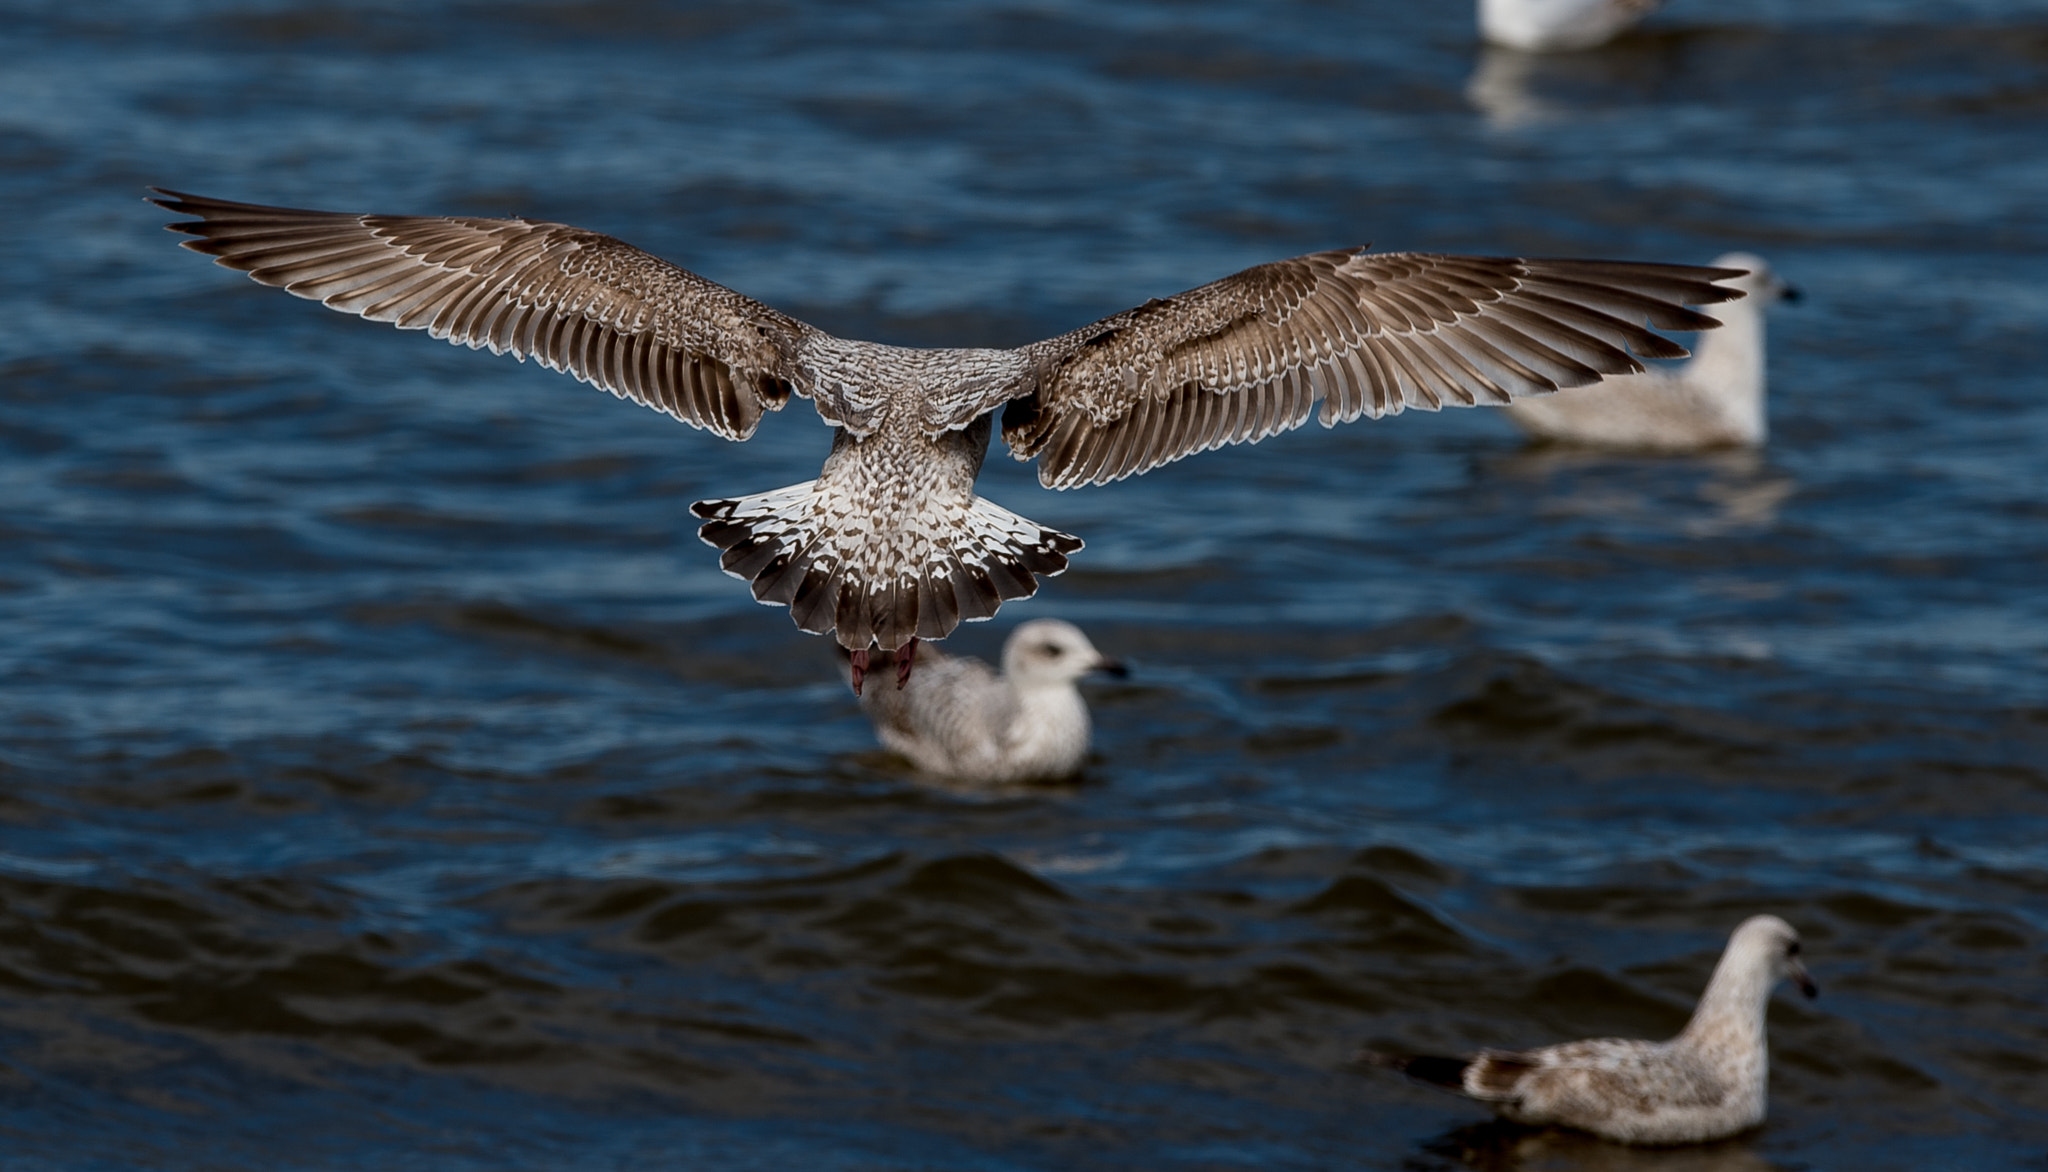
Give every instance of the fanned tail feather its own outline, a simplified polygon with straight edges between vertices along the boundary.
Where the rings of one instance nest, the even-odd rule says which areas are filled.
[[[914,638],[942,639],[962,622],[991,618],[1004,601],[1033,595],[1038,577],[1058,575],[1083,544],[1079,538],[1043,527],[978,497],[962,515],[947,518],[922,536],[929,553],[917,564],[872,564],[864,557],[898,545],[891,534],[841,535],[821,501],[817,480],[746,497],[696,502],[691,511],[704,520],[699,537],[722,551],[720,565],[728,574],[750,582],[755,600],[765,605],[786,605],[799,628],[818,634],[834,633],[846,648],[894,651]]]

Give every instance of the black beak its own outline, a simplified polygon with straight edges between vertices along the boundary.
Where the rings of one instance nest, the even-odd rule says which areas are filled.
[[[1786,303],[1796,303],[1804,300],[1804,293],[1797,287],[1786,283],[1781,289],[1779,295],[1779,300]]]
[[[1810,1000],[1817,999],[1820,991],[1817,985],[1799,962],[1795,960],[1791,962],[1789,976],[1797,985],[1804,997]]]
[[[1099,671],[1116,678],[1125,678],[1129,676],[1129,668],[1121,661],[1109,658],[1101,658],[1094,666],[1094,670]]]

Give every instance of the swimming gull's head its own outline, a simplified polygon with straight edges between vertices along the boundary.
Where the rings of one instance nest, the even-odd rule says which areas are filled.
[[[1004,646],[1003,669],[1005,675],[1018,690],[1066,686],[1092,672],[1100,671],[1116,676],[1128,675],[1127,668],[1120,662],[1102,655],[1082,631],[1071,623],[1055,619],[1038,619],[1022,624],[1014,630]]]
[[[1782,980],[1792,980],[1807,999],[1817,998],[1819,990],[1800,960],[1801,944],[1799,933],[1786,921],[1774,915],[1763,914],[1752,917],[1742,923],[1731,936],[1726,955],[1729,965],[1769,973],[1771,986]]]

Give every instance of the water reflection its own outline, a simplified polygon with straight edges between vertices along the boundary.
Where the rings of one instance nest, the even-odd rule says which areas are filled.
[[[1720,38],[1705,29],[1630,33],[1599,48],[1563,53],[1536,53],[1485,45],[1465,88],[1466,98],[1497,130],[1556,123],[1613,112],[1618,113],[1670,101],[1681,92],[1695,97],[1700,88],[1719,90],[1730,73],[1764,73],[1763,59],[1770,57],[1770,42]]]
[[[1633,522],[1654,522],[1693,537],[1710,537],[1765,530],[1777,524],[1782,507],[1798,490],[1793,474],[1770,461],[1767,451],[1736,449],[1679,455],[1617,453],[1558,445],[1536,445],[1480,462],[1480,474],[1523,486],[1541,496],[1541,513],[1558,518],[1595,518]]]
[[[1534,83],[1542,64],[1538,54],[1487,46],[1482,51],[1477,65],[1467,83],[1465,93],[1468,101],[1498,129],[1511,129],[1562,119],[1569,111],[1540,98]]]
[[[1468,101],[1498,130],[1565,121],[1629,97],[1648,98],[1643,91],[1656,72],[1651,56],[1619,47],[1567,53],[1537,53],[1486,45],[1464,90]]]
[[[1487,1172],[1661,1172],[1782,1172],[1784,1166],[1768,1161],[1754,1152],[1747,1137],[1714,1144],[1677,1148],[1634,1148],[1608,1143],[1580,1133],[1548,1129],[1533,1129],[1501,1120],[1459,1128],[1423,1145],[1425,1151],[1459,1165]]]

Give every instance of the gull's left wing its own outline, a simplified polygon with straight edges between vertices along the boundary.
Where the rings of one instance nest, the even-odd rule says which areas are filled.
[[[1037,458],[1041,483],[1057,488],[1106,483],[1223,445],[1254,441],[1302,425],[1319,404],[1322,425],[1415,409],[1495,404],[1645,369],[1636,357],[1683,358],[1688,351],[1644,327],[1699,331],[1720,322],[1685,307],[1743,296],[1713,282],[1741,275],[1741,270],[1593,260],[1501,258],[1340,250],[1271,262],[1024,348],[1036,373],[982,404],[961,404],[961,411],[988,410],[1007,397],[1002,433],[1017,459]]]

